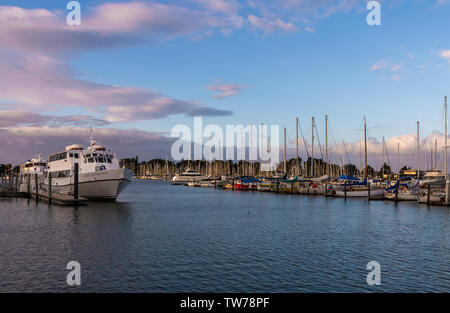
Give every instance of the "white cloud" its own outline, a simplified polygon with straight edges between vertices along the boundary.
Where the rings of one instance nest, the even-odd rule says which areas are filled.
[[[278,31],[285,32],[292,32],[300,30],[297,26],[289,22],[285,22],[279,18],[271,19],[265,18],[263,17],[261,18],[254,15],[249,15],[248,20],[252,26],[258,29],[262,30],[267,34]]]

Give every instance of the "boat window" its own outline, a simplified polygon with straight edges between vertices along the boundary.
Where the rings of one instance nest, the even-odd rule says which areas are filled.
[[[94,161],[95,163],[94,158],[88,158],[88,163],[94,163]]]
[[[93,156],[96,157],[97,155],[97,153],[93,153]]]
[[[103,165],[99,166],[97,166],[95,167],[95,171],[101,171],[106,170],[106,167]]]
[[[70,156],[71,158],[74,157],[73,153],[70,153]]]
[[[60,178],[69,177],[70,175],[70,170],[66,170],[64,171],[59,171],[51,172],[51,177],[54,178]]]
[[[78,159],[79,158],[79,154],[77,152],[76,154],[75,152],[74,157]]]
[[[108,163],[112,163],[112,161],[109,157],[107,160]]]
[[[99,162],[100,163],[104,163],[105,162],[104,158],[100,157],[98,158]]]

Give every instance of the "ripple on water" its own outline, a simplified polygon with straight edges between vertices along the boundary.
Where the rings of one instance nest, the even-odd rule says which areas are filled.
[[[119,198],[117,203],[92,203],[85,207],[75,208],[50,207],[21,199],[0,199],[0,257],[1,271],[0,292],[21,291],[70,291],[65,284],[66,263],[74,259],[82,264],[82,286],[76,291],[163,292],[368,292],[373,291],[396,292],[450,292],[449,235],[449,210],[442,208],[429,208],[412,203],[372,202],[368,204],[366,200],[280,195],[267,193],[226,191],[203,188],[188,188],[150,181],[134,181]],[[374,289],[366,285],[366,264],[373,260],[380,262],[382,269],[382,286]]]

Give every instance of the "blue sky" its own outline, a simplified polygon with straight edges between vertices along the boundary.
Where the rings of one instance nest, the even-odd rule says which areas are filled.
[[[381,1],[382,26],[367,26],[365,1],[320,0],[254,1],[229,2],[234,8],[212,9],[203,5],[201,0],[160,1],[170,9],[174,6],[188,10],[199,10],[218,19],[225,17],[241,18],[239,25],[199,26],[187,32],[178,29],[172,33],[157,34],[158,30],[150,29],[153,37],[117,45],[69,49],[56,48],[54,52],[17,44],[8,38],[2,40],[4,49],[30,55],[48,55],[64,63],[64,67],[73,71],[76,79],[104,85],[138,88],[157,93],[173,99],[232,114],[208,114],[204,123],[229,124],[269,123],[287,127],[289,139],[293,139],[295,134],[295,116],[300,117],[305,134],[309,137],[311,116],[316,116],[319,130],[323,129],[323,115],[328,114],[336,141],[359,141],[362,116],[368,117],[369,135],[378,139],[415,133],[416,120],[421,120],[421,132],[426,136],[435,130],[442,131],[442,109],[444,96],[450,94],[450,56],[444,52],[450,51],[449,28],[450,1]],[[114,119],[100,127],[118,129],[133,129],[153,133],[166,134],[175,125],[181,123],[192,124],[192,116],[187,117],[181,109],[164,117]],[[22,106],[25,110],[45,115],[68,116],[82,115],[107,120],[112,116],[103,109],[93,110],[88,106],[67,103],[61,105],[56,98],[50,113],[42,103]],[[41,8],[61,17],[66,13],[64,1],[17,1],[2,1],[3,6],[16,6],[27,10]],[[93,16],[96,9],[107,3],[133,3],[126,1],[79,1],[82,7],[82,21]],[[210,86],[231,85],[241,87],[235,95],[216,99]],[[25,100],[6,94],[0,98],[22,104]],[[138,25],[132,31],[146,33],[152,25]],[[262,22],[257,25],[251,22],[250,15]],[[13,110],[9,104],[3,110]],[[74,47],[79,46],[75,38]]]

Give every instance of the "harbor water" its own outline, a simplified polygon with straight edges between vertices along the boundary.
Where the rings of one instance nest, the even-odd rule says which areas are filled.
[[[242,192],[209,188],[190,188],[157,181],[133,181],[114,203],[90,202],[88,206],[72,207],[58,207],[23,199],[0,199],[0,292],[295,292],[450,292],[450,210],[444,207],[429,207],[412,202],[399,203],[361,199],[347,199],[255,192]],[[66,264],[75,260],[81,264],[81,286],[68,287],[66,281]],[[368,286],[366,264],[376,260],[381,266],[381,286]]]

